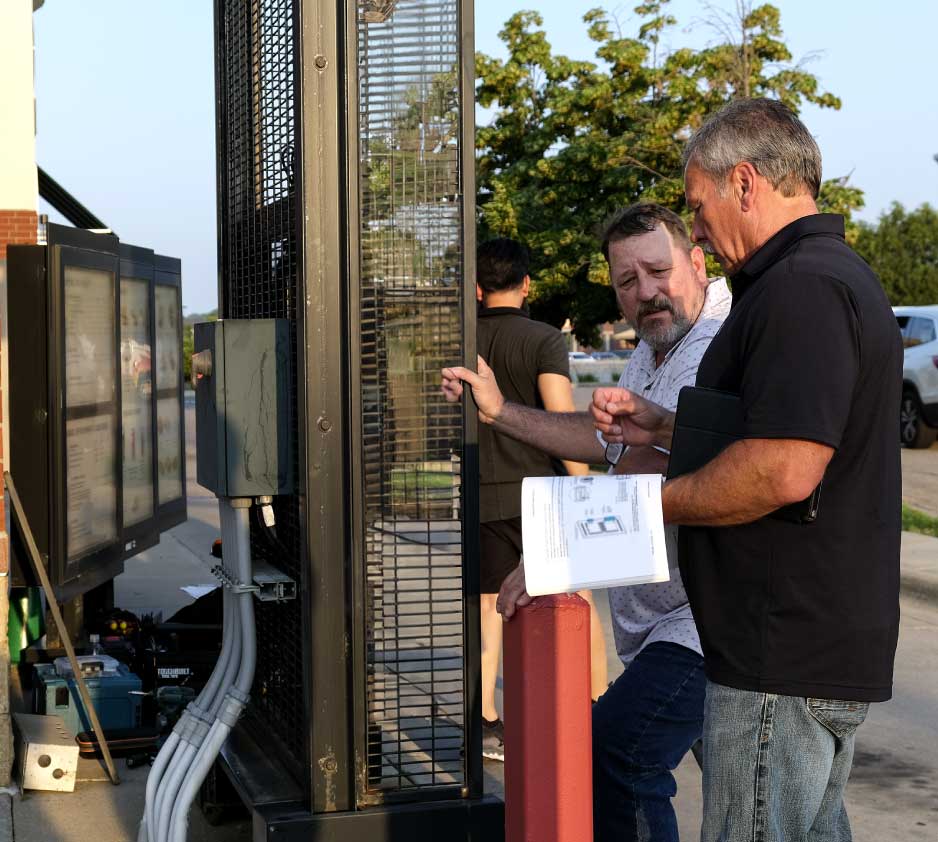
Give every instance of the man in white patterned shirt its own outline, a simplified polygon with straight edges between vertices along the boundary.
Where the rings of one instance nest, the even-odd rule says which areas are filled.
[[[671,582],[610,589],[609,596],[618,653],[626,669],[593,708],[594,830],[596,842],[678,842],[678,830],[671,800],[677,789],[672,772],[702,732],[705,683],[700,645],[677,564],[676,533],[670,528],[667,535]],[[698,363],[729,311],[730,295],[724,280],[707,280],[703,251],[691,243],[681,218],[659,205],[637,204],[617,213],[606,223],[602,244],[620,309],[641,340],[618,384],[673,410],[681,387],[695,384]],[[533,444],[556,457],[596,464],[605,459],[616,473],[665,472],[668,456],[651,448],[608,446],[596,435],[589,413],[550,413],[505,402],[488,366],[480,357],[478,373],[459,367],[443,370],[443,391],[451,401],[461,398],[463,380],[470,385],[482,421],[519,440]],[[499,610],[506,619],[531,599],[524,590],[523,564],[507,578],[499,595]]]

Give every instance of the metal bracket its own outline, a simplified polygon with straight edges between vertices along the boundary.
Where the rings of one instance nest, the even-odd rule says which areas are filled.
[[[243,583],[235,577],[231,576],[225,568],[221,565],[217,565],[212,568],[212,572],[219,580],[223,586],[228,588],[231,592],[236,594],[243,593],[255,593],[260,589],[256,586]]]
[[[274,601],[278,602],[296,599],[297,592],[295,580],[270,565],[262,563],[254,563],[252,572],[253,584],[246,584],[231,575],[221,565],[217,565],[212,568],[212,572],[221,583],[233,593],[253,593],[258,600],[265,602]]]
[[[253,581],[258,588],[254,595],[261,601],[286,601],[295,599],[297,595],[296,581],[274,567],[264,563],[253,563],[252,574]]]

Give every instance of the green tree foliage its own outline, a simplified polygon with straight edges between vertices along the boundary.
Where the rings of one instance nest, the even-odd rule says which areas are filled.
[[[855,245],[856,250],[870,265],[880,279],[892,305],[938,305],[938,211],[927,204],[908,212],[897,202],[880,216],[877,224],[859,223]]]
[[[207,321],[217,321],[219,312],[215,309],[203,314],[198,313],[185,315],[183,329],[183,365],[184,387],[188,388],[191,381],[191,358],[194,351],[194,331],[193,326],[195,323]]]
[[[194,332],[192,324],[186,323],[183,328],[183,366],[184,388],[189,388],[191,383],[192,365],[191,358],[194,352]]]
[[[842,177],[822,182],[817,201],[819,212],[840,214],[845,217],[846,227],[845,235],[848,242],[855,246],[859,229],[857,223],[852,220],[852,212],[863,208],[865,204],[863,191],[848,184],[849,177]]]
[[[537,12],[520,12],[511,17],[499,35],[510,53],[505,61],[477,54],[478,103],[495,111],[490,124],[477,129],[477,169],[480,198],[479,237],[514,236],[530,247],[535,284],[530,305],[537,318],[559,325],[569,314],[581,341],[595,340],[597,323],[616,318],[616,308],[595,234],[599,224],[615,208],[640,200],[656,201],[685,214],[680,153],[689,136],[708,115],[736,96],[764,96],[779,99],[797,111],[805,102],[836,109],[841,103],[834,95],[819,90],[818,79],[794,63],[783,38],[779,9],[767,4],[755,8],[741,0],[731,15],[709,8],[709,21],[717,41],[703,50],[664,50],[662,38],[679,24],[666,10],[668,0],[650,0],[636,7],[638,33],[624,35],[614,17],[599,8],[583,16],[597,61],[578,61],[553,53]],[[842,183],[825,184],[826,206],[848,211],[863,201],[861,192]]]

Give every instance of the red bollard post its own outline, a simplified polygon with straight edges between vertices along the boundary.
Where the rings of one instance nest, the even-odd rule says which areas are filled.
[[[576,594],[538,597],[505,624],[503,649],[504,667],[505,802],[506,842],[593,842],[592,810],[591,694],[590,675],[590,613],[588,603]]]

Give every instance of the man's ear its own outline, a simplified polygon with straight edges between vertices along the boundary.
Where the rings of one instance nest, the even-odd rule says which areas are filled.
[[[755,167],[749,162],[741,162],[734,167],[731,175],[732,185],[740,203],[740,209],[744,212],[751,211],[754,207],[756,195],[760,187],[759,174]]]
[[[525,298],[529,295],[531,280],[530,276],[526,275],[523,280],[522,285],[522,292]]]
[[[690,258],[694,272],[698,280],[707,281],[706,257],[701,247],[695,245],[690,252]]]
[[[480,285],[477,282],[476,287],[476,297],[478,302],[483,302],[484,292]]]

